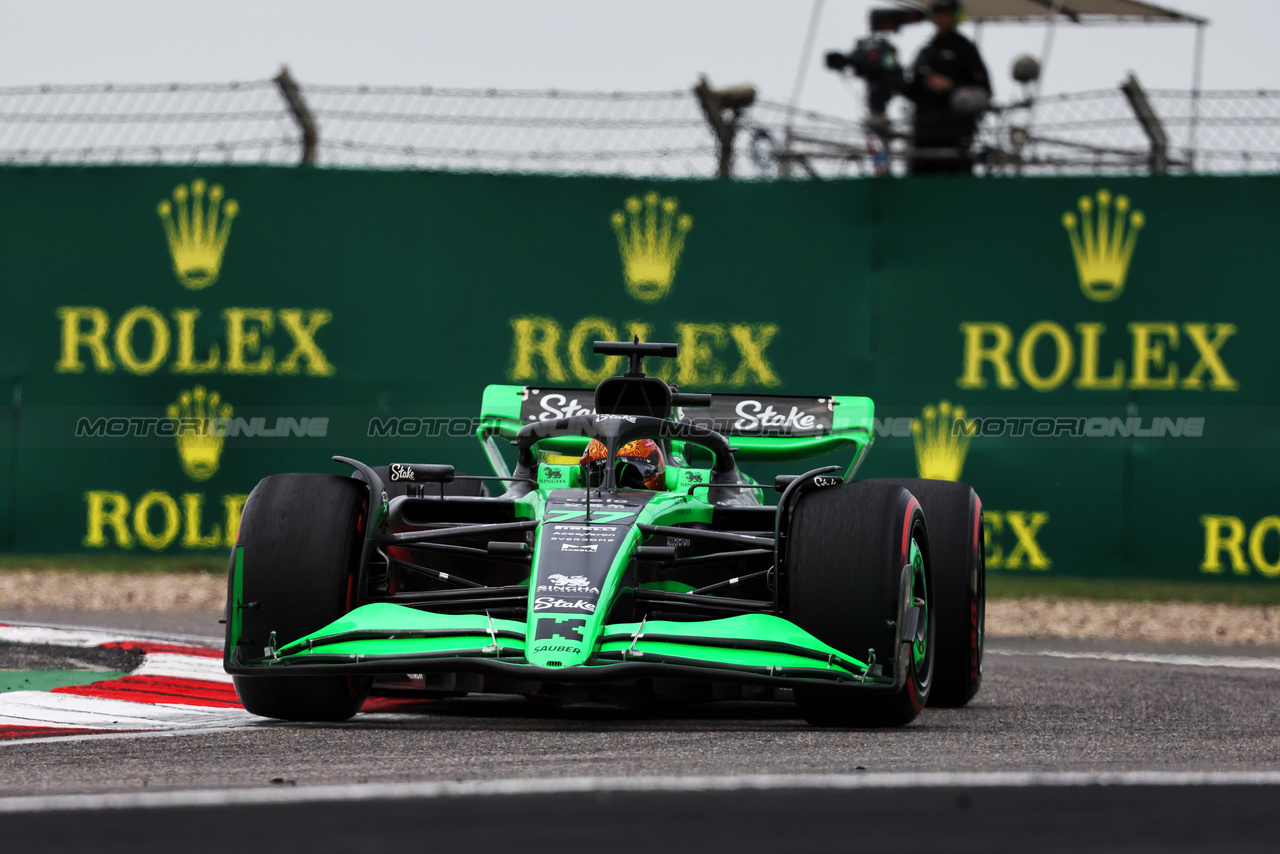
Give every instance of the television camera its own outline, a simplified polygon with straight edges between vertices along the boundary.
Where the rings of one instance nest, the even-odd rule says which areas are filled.
[[[885,114],[889,100],[905,88],[905,79],[897,48],[887,36],[899,31],[903,26],[925,20],[928,14],[922,10],[906,9],[872,9],[869,14],[871,34],[858,39],[849,53],[829,52],[825,56],[826,68],[843,73],[847,71],[866,81],[868,110],[874,118]]]

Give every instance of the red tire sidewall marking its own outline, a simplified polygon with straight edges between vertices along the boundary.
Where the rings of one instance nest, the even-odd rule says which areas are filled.
[[[914,511],[920,507],[918,500],[912,495],[906,506],[903,522],[903,528],[901,554],[900,564],[904,566],[910,562],[910,552],[909,548],[912,525],[912,518]]]
[[[970,685],[977,685],[980,677],[979,643],[979,611],[980,605],[978,591],[978,573],[984,572],[982,557],[982,543],[979,539],[982,535],[982,503],[976,492],[972,492],[973,496],[973,537],[972,554],[974,569],[970,582],[972,586],[971,617],[969,650],[970,666]]]

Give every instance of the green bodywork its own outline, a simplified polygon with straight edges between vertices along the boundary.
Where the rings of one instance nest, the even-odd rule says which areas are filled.
[[[868,669],[864,662],[845,655],[780,617],[760,614],[691,622],[653,621],[601,625],[595,653],[587,661],[543,664],[555,668],[575,666],[601,668],[627,661],[681,664],[765,674],[776,672],[861,682]],[[279,649],[276,664],[317,662],[338,663],[357,659],[367,663],[408,659],[417,663],[452,658],[489,658],[517,663],[526,662],[526,624],[476,615],[444,615],[383,603],[363,606],[316,632]],[[886,678],[875,675],[866,677],[868,682],[884,682]]]
[[[537,521],[530,578],[540,578],[544,554],[558,554],[538,547],[546,524],[623,525],[629,527],[614,556],[593,612],[544,614],[535,609],[536,589],[528,580],[527,622],[491,618],[485,614],[446,614],[388,603],[364,604],[337,620],[254,661],[241,661],[239,672],[268,670],[302,671],[366,668],[371,672],[416,672],[429,669],[484,670],[484,664],[502,664],[509,675],[527,671],[530,680],[608,680],[627,666],[643,664],[680,666],[683,677],[699,670],[708,680],[741,678],[745,674],[783,684],[794,679],[887,686],[894,680],[872,661],[864,661],[837,650],[782,617],[760,613],[715,619],[605,622],[618,598],[629,591],[621,585],[644,537],[640,525],[711,527],[717,509],[697,487],[710,483],[711,469],[682,464],[693,450],[678,443],[667,471],[668,491],[655,493],[638,511],[622,512],[599,506],[584,520],[579,512],[547,509],[549,501],[581,489],[578,466],[566,458],[580,456],[588,440],[580,437],[554,437],[540,441],[535,449],[543,454],[537,475],[537,488],[515,499],[515,519]],[[846,476],[853,475],[872,439],[873,403],[865,397],[834,397],[832,431],[817,437],[732,436],[736,461],[796,460],[844,449],[854,451]],[[520,386],[492,385],[485,389],[479,437],[500,477],[511,474],[497,440],[511,440],[520,428]],[[237,549],[231,588],[238,598],[245,561],[253,559]],[[689,594],[690,585],[667,581],[644,584],[646,588]],[[555,631],[570,620],[576,637],[558,643]],[[231,608],[231,635],[238,636],[238,612]],[[552,640],[536,651],[532,638]]]

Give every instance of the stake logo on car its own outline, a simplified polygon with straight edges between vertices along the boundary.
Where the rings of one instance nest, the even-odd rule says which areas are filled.
[[[595,603],[582,599],[570,600],[553,597],[536,597],[535,602],[535,610],[539,611],[551,609],[564,610],[582,610],[593,614],[596,608]]]

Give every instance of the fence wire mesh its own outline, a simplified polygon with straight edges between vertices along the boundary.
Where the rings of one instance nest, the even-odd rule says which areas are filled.
[[[307,86],[304,91],[321,131],[320,162],[333,165],[415,167],[506,172],[538,172],[707,175],[714,169],[715,152],[707,125],[689,92],[579,92],[379,87]]]
[[[273,80],[240,83],[199,85],[181,84],[155,85],[37,86],[0,89],[0,162],[37,164],[54,163],[180,163],[192,162],[269,163],[298,162],[299,131]]]
[[[603,92],[383,86],[300,85],[300,90],[319,132],[316,163],[323,166],[649,176],[709,176],[718,168],[717,141],[695,96],[688,90],[649,92]],[[223,84],[44,86],[0,88],[0,164],[225,163],[297,164],[301,158],[302,134],[275,80]],[[1037,174],[1063,172],[1143,172],[1149,168],[1150,143],[1119,89],[1042,97],[1032,107],[1015,105],[987,115],[979,135],[980,169]],[[784,104],[760,99],[736,117],[733,175],[740,177],[867,174],[878,170],[901,171],[909,115],[899,101],[894,131],[886,148],[868,134],[859,118],[789,110]],[[1168,134],[1173,171],[1280,172],[1280,91],[1204,92],[1196,100],[1189,91],[1158,91],[1147,93]]]
[[[1127,100],[1119,90],[1099,90],[1038,98],[1032,107],[1011,108],[988,120],[981,142],[1004,152],[1013,149],[1015,128],[1024,128],[1029,141],[1023,156],[1051,171],[1141,171],[1147,168],[1151,145]],[[1280,171],[1280,92],[1267,90],[1202,92],[1198,96],[1188,90],[1147,90],[1149,100],[1167,136],[1171,170],[1220,173]]]

